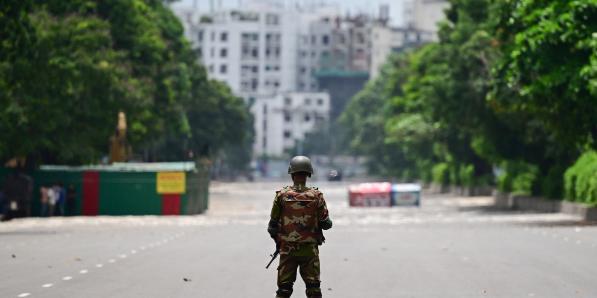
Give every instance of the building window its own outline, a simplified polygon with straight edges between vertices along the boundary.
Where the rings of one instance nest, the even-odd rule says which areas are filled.
[[[300,73],[303,74],[307,73],[306,72],[306,68],[305,67],[301,67],[300,69]]]
[[[220,48],[220,57],[227,57],[227,50],[226,48],[222,48],[221,50]]]
[[[214,57],[214,55],[215,51],[213,47],[211,48],[210,49],[210,57]]]
[[[279,23],[279,16],[275,14],[267,14],[266,17],[266,24],[271,25],[278,25]]]
[[[322,106],[324,102],[324,100],[320,98],[318,99],[317,100],[317,105]]]
[[[284,114],[284,118],[285,122],[290,122],[292,121],[292,117],[291,117],[290,113],[286,112]]]
[[[228,36],[227,32],[222,32],[220,35],[220,41],[224,42],[227,41]]]
[[[213,73],[214,69],[214,66],[213,65],[209,65],[208,69],[210,73]]]
[[[256,48],[252,50],[252,57],[257,58],[258,58],[259,54],[258,56],[258,48],[257,50]]]
[[[305,114],[304,119],[305,122],[310,122],[311,118],[312,117],[308,114]]]
[[[215,41],[215,32],[211,32],[211,41]]]
[[[258,73],[258,66],[252,66],[252,72],[254,73]]]
[[[203,31],[199,31],[197,37],[199,42],[203,41]]]
[[[292,98],[288,97],[285,97],[285,105],[290,106],[292,103]]]
[[[267,105],[264,104],[263,107],[263,114],[266,115],[267,113]],[[265,121],[264,122],[265,124]],[[265,128],[265,125],[264,126]]]
[[[197,56],[200,58],[203,56],[202,49],[203,48],[197,48],[196,51]]]
[[[280,85],[281,84],[277,81],[273,81],[275,82],[273,84],[275,88],[278,88]]]
[[[311,99],[309,98],[305,98],[304,101],[305,105],[311,105]]]
[[[221,66],[220,64],[220,73],[222,74],[226,74],[227,72],[227,66],[226,64],[222,64]]]
[[[327,35],[323,35],[322,37],[322,41],[323,45],[328,45],[329,43],[329,36]]]
[[[316,43],[317,37],[316,35],[312,35],[311,38],[311,44],[315,45]]]
[[[291,132],[289,131],[284,131],[284,138],[291,138],[292,136]]]

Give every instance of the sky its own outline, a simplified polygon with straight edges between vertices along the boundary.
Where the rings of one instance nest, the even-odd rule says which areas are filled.
[[[295,3],[307,4],[312,3],[325,3],[338,5],[342,11],[354,14],[357,12],[365,12],[371,14],[378,15],[379,7],[382,4],[386,4],[390,5],[390,12],[391,24],[398,25],[402,24],[402,7],[405,0],[268,0],[280,3],[284,3],[288,5]],[[252,0],[180,0],[172,5],[175,7],[193,7],[194,2],[196,2],[199,12],[209,12],[211,1],[217,8],[221,3],[221,7],[225,9],[232,8],[239,8],[244,3],[250,2]]]

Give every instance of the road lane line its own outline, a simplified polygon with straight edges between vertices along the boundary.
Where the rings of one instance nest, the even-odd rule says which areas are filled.
[[[128,257],[127,256],[126,254],[125,254],[120,254],[119,257],[123,259]]]
[[[17,296],[18,297],[27,297],[31,295],[30,293],[22,293]]]
[[[135,250],[131,250],[131,254],[135,254],[138,252]]]
[[[97,269],[98,268],[102,268],[103,266],[103,264],[96,264]]]
[[[86,269],[84,269],[79,272],[80,274],[84,274],[88,273],[88,270]]]
[[[70,276],[66,276],[62,278],[62,280],[67,281],[72,279],[72,277]]]
[[[111,259],[107,262],[112,263],[116,262],[115,261],[114,259]]]
[[[53,284],[52,283],[48,283],[41,286],[44,288],[48,288],[53,286]]]

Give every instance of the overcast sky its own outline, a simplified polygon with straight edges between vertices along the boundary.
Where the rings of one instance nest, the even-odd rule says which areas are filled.
[[[272,0],[275,2],[284,3],[288,5],[295,3],[301,3],[305,4],[314,3],[322,3],[335,4],[342,8],[342,12],[349,12],[354,15],[357,12],[365,12],[371,14],[377,15],[381,4],[390,4],[390,17],[392,20],[392,24],[399,25],[402,23],[402,7],[404,0]],[[192,7],[195,1],[199,11],[204,12],[209,12],[211,0],[180,0],[172,6],[176,7]],[[222,8],[239,8],[243,3],[247,3],[253,0],[213,0],[214,4],[217,8],[220,3]]]

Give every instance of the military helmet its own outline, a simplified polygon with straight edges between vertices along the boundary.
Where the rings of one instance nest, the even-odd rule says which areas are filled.
[[[311,164],[311,162],[309,158],[305,156],[296,156],[291,159],[288,169],[288,174],[291,174],[299,172],[305,172],[309,173],[309,177],[313,172],[313,168]]]

